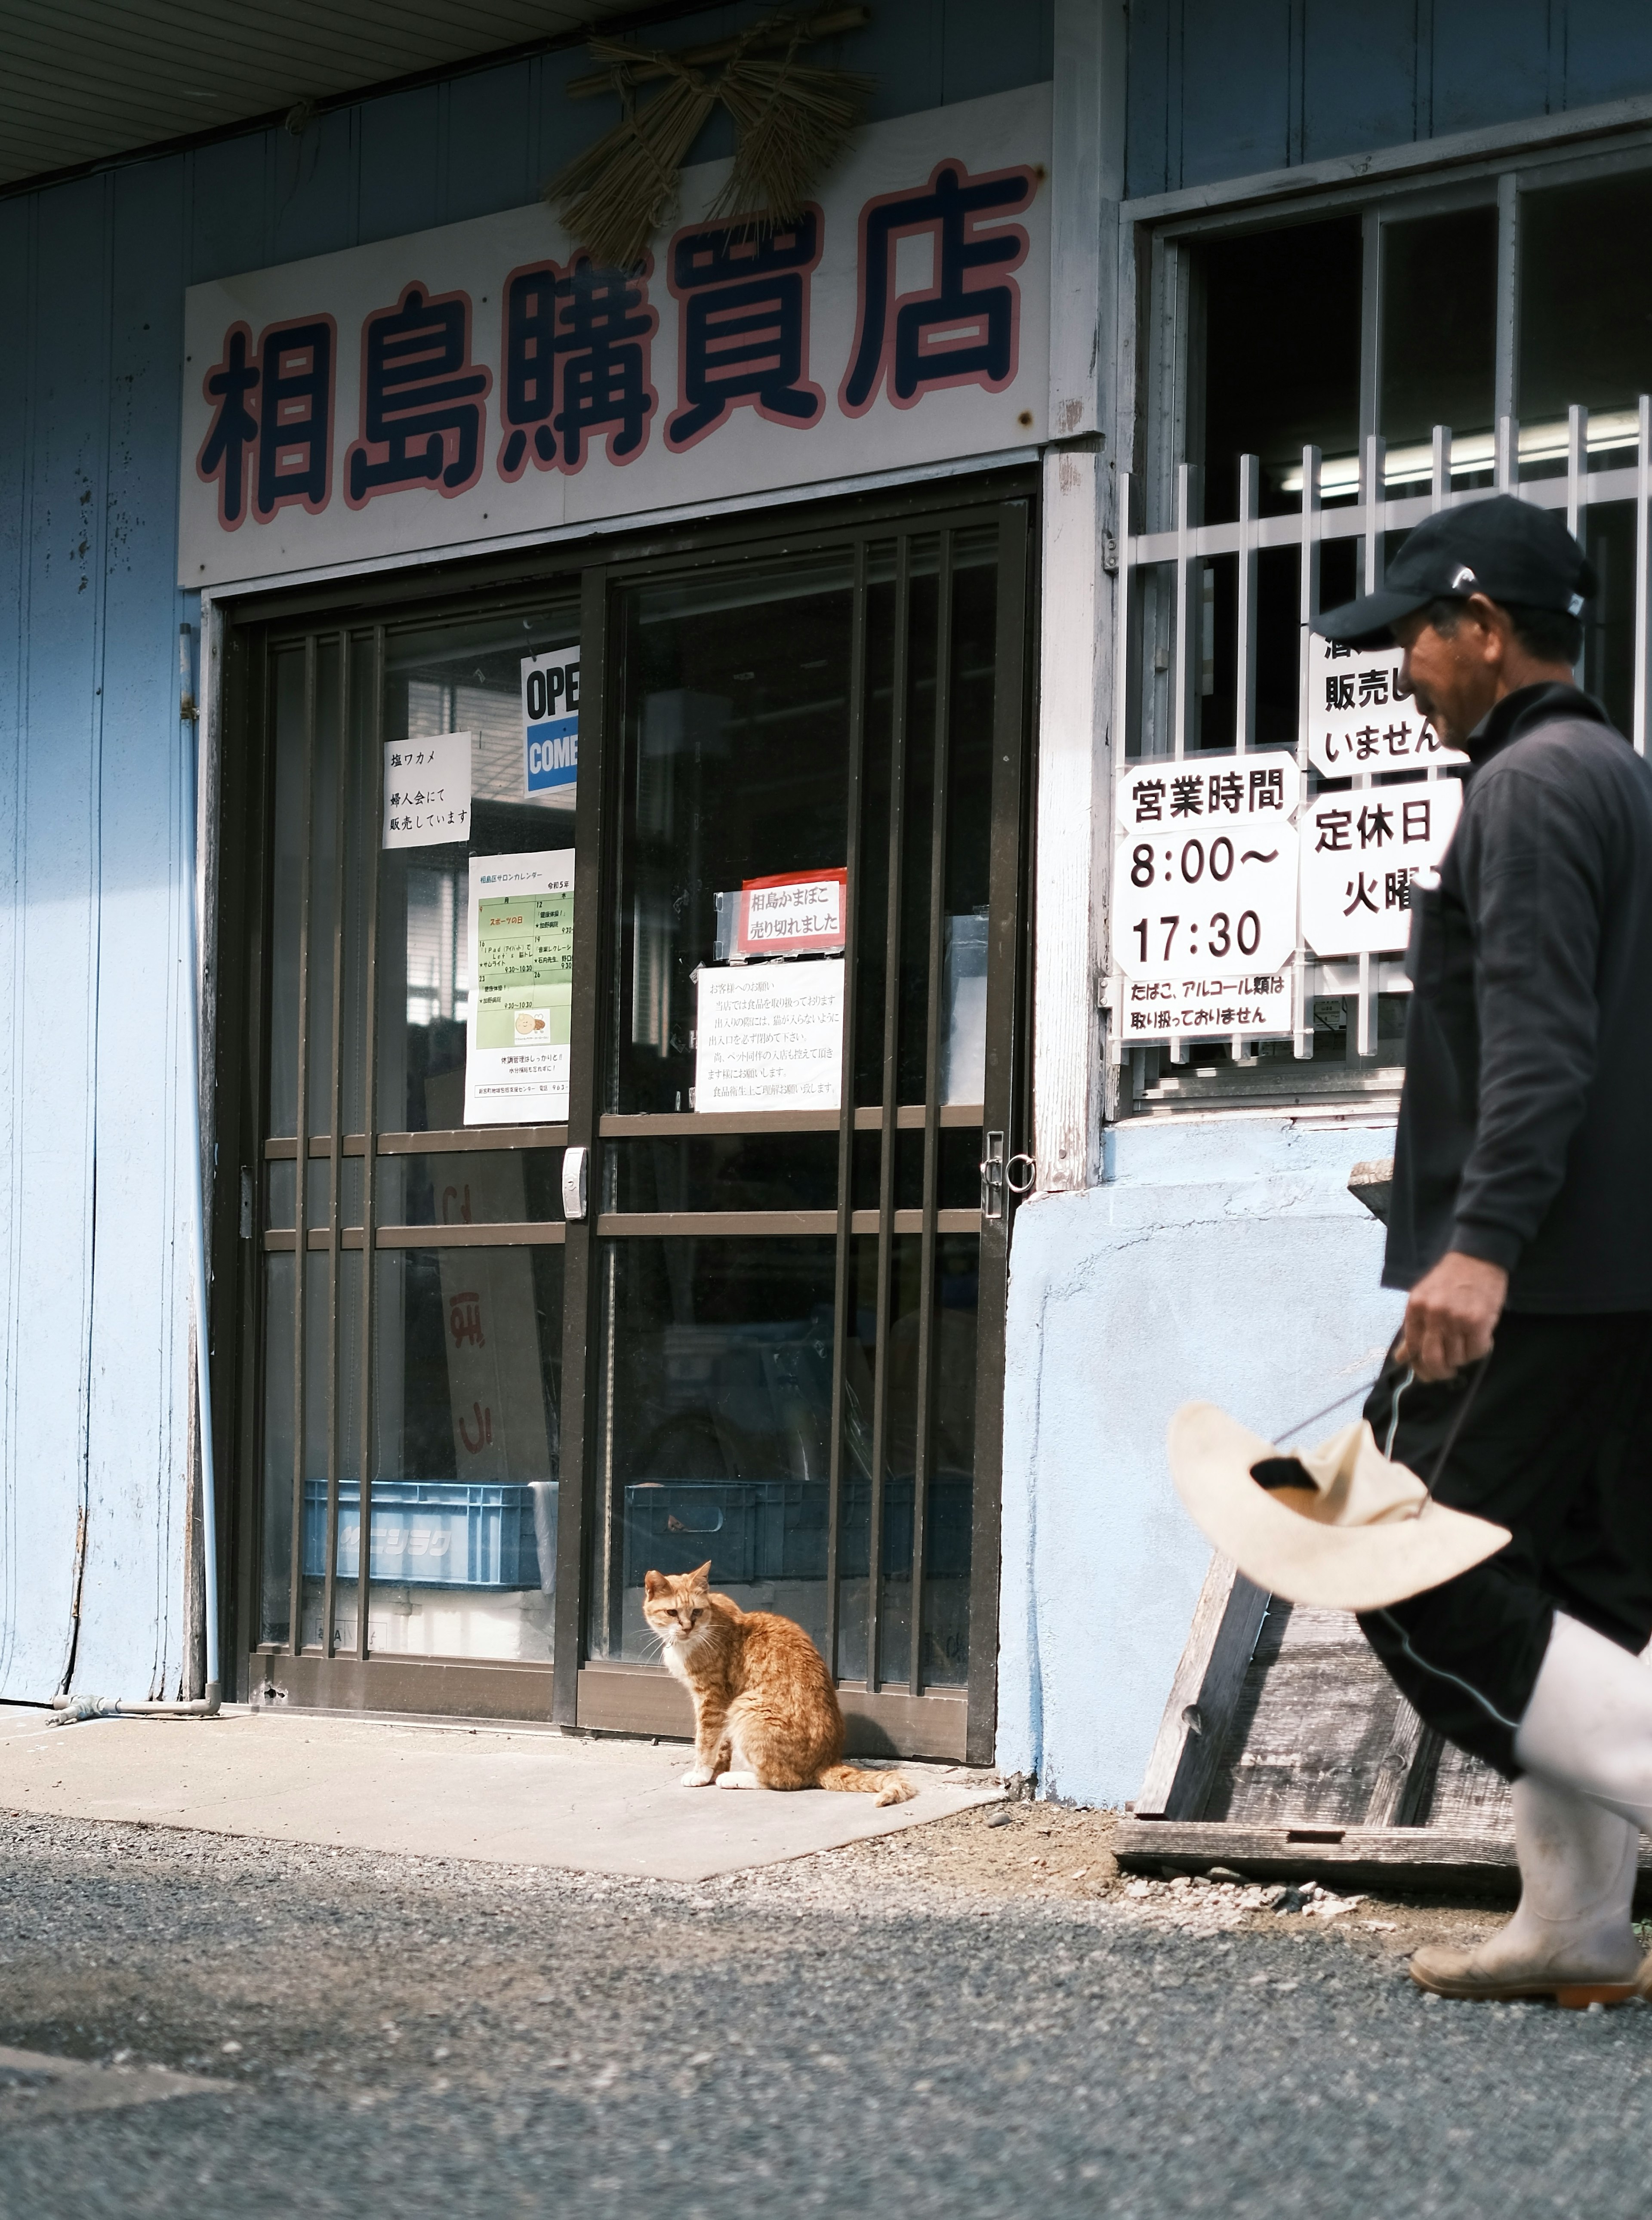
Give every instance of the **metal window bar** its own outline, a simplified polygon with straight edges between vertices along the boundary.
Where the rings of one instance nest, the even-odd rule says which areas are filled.
[[[294,1269],[294,1388],[292,1504],[288,1653],[296,1656],[302,1649],[302,1558],[306,1450],[306,1246],[303,1237],[307,1230],[309,981],[312,862],[313,801],[316,717],[316,637],[311,633],[305,638],[302,704],[302,848],[296,1014],[295,1153],[296,1159],[295,1224],[297,1233]]]
[[[934,1452],[936,1407],[936,1260],[938,1214],[940,1057],[943,1009],[952,638],[952,532],[943,529],[938,547],[935,658],[936,677],[932,757],[928,963],[925,1058],[925,1106],[920,1248],[918,1366],[916,1386],[908,1684],[912,1694],[921,1693],[924,1575],[926,1500]]]
[[[830,1416],[824,1644],[828,1665],[836,1679],[838,1667],[839,1568],[848,1338],[855,1325],[853,1193],[855,1138],[860,1123],[856,1099],[858,934],[866,685],[867,543],[862,539],[855,545],[849,681],[849,758],[847,769],[845,911],[845,995],[840,1072],[833,1322],[834,1325]]]
[[[334,1656],[337,1532],[340,1494],[339,1417],[340,1400],[340,1269],[343,1163],[341,1148],[343,1118],[342,1076],[349,775],[351,762],[351,658],[348,635],[339,639],[339,684],[333,914],[334,934],[328,1088],[329,1120],[327,1247],[327,1318],[326,1413],[327,1441],[327,1518],[322,1597],[321,1655]]]
[[[875,1693],[881,1685],[882,1524],[888,1437],[888,1317],[894,1275],[901,985],[900,957],[907,767],[907,717],[910,667],[911,539],[904,532],[897,541],[891,702],[880,1148],[870,1498],[869,1576],[866,1620],[865,1686]]]
[[[357,1658],[364,1662],[369,1655],[369,1617],[375,1402],[374,1337],[377,1227],[377,969],[380,913],[383,752],[383,736],[386,638],[382,623],[371,634],[370,670],[371,695],[365,739],[369,758],[367,839],[369,882],[365,907],[365,947],[362,1010],[365,1032],[363,1082],[364,1143],[360,1371],[360,1420],[356,1643]]]
[[[1318,614],[1320,552],[1325,542],[1352,538],[1361,542],[1362,591],[1381,583],[1384,539],[1445,508],[1487,497],[1482,489],[1454,490],[1453,474],[1485,467],[1443,424],[1431,431],[1427,491],[1390,496],[1388,483],[1414,483],[1419,473],[1406,461],[1400,478],[1380,434],[1361,443],[1358,500],[1324,508],[1325,460],[1318,448],[1304,447],[1298,512],[1258,517],[1251,503],[1250,478],[1256,458],[1241,457],[1238,515],[1231,522],[1202,525],[1198,467],[1178,465],[1173,522],[1156,530],[1131,530],[1132,480],[1120,475],[1114,729],[1145,739],[1151,715],[1144,697],[1138,707],[1128,674],[1142,664],[1138,634],[1149,622],[1152,597],[1135,589],[1145,573],[1169,566],[1174,572],[1175,635],[1170,649],[1171,756],[1187,754],[1195,715],[1191,688],[1194,566],[1226,555],[1240,559],[1235,751],[1243,754],[1255,745],[1256,561],[1262,550],[1294,548],[1300,557],[1299,613],[1301,635],[1297,760],[1305,775],[1309,766],[1308,636]],[[1631,740],[1644,754],[1652,709],[1652,397],[1636,402],[1633,462],[1591,467],[1591,458],[1618,452],[1631,444],[1617,417],[1595,421],[1581,405],[1567,409],[1563,474],[1521,478],[1522,460],[1562,459],[1549,427],[1530,427],[1524,441],[1517,417],[1500,415],[1490,446],[1496,490],[1562,514],[1577,538],[1585,538],[1591,508],[1633,502],[1636,525]],[[1406,991],[1389,958],[1362,957],[1353,987],[1356,1059],[1372,1059],[1378,1046],[1377,1004],[1381,993]],[[1298,1058],[1312,1057],[1314,974],[1324,970],[1298,937],[1294,1047]],[[1175,1038],[1164,1045],[1172,1064],[1187,1061],[1188,1043]],[[1114,1022],[1109,1052],[1114,1063],[1125,1060],[1122,1027]]]

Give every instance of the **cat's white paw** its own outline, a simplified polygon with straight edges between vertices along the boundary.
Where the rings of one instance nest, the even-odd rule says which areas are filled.
[[[712,1785],[714,1776],[709,1768],[695,1766],[685,1772],[682,1777],[682,1785],[690,1787],[697,1787]]]
[[[728,1770],[718,1776],[716,1784],[720,1788],[735,1790],[760,1788],[761,1784],[755,1772]]]

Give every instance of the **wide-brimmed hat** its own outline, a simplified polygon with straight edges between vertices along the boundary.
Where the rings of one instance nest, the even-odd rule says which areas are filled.
[[[1172,1481],[1185,1507],[1208,1539],[1256,1585],[1295,1603],[1355,1611],[1379,1609],[1435,1587],[1488,1558],[1512,1539],[1507,1529],[1439,1504],[1411,1469],[1382,1456],[1365,1419],[1346,1426],[1312,1450],[1281,1451],[1210,1403],[1183,1405],[1170,1422],[1168,1442]]]

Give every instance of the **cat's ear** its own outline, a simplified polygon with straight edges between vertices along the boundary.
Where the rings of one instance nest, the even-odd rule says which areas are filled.
[[[712,1561],[708,1560],[688,1576],[688,1581],[691,1589],[708,1588]]]
[[[665,1577],[657,1570],[651,1569],[645,1572],[644,1583],[645,1598],[651,1599],[666,1588],[668,1584]]]

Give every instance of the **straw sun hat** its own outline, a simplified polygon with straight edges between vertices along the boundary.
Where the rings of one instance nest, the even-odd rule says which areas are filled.
[[[1406,1467],[1383,1456],[1365,1419],[1347,1425],[1312,1450],[1281,1451],[1209,1403],[1184,1404],[1170,1422],[1168,1443],[1171,1475],[1182,1504],[1209,1540],[1258,1587],[1298,1604],[1355,1611],[1379,1609],[1438,1585],[1493,1556],[1512,1538],[1506,1528],[1433,1501],[1423,1482]]]

